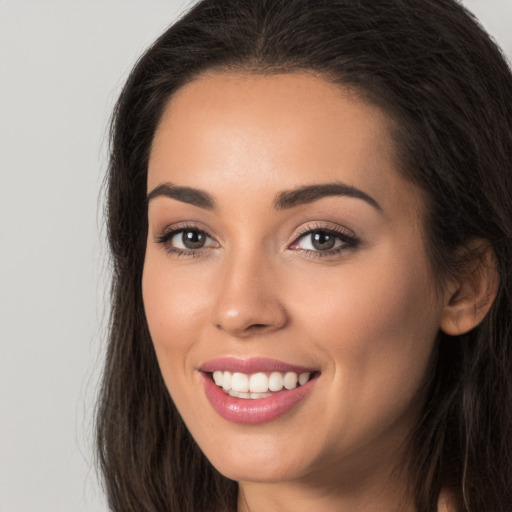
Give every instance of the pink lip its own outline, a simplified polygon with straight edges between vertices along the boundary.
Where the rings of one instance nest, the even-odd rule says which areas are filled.
[[[211,372],[216,370],[247,373],[280,371],[282,372],[293,371],[297,373],[314,372],[314,370],[274,360],[262,358],[240,359],[228,357],[209,361],[201,366],[200,371],[206,395],[214,410],[222,417],[228,421],[241,424],[257,424],[271,421],[289,412],[305,398],[312,390],[317,380],[318,375],[313,376],[307,383],[292,390],[283,390],[273,393],[267,397],[259,399],[247,399],[232,397],[225,393],[223,389],[217,386],[211,377]]]
[[[210,360],[200,366],[199,370],[203,372],[212,372],[217,370],[222,371],[239,372],[249,374],[260,372],[264,372],[269,373],[274,371],[283,372],[295,372],[299,374],[307,372],[312,373],[315,369],[290,364],[277,360],[266,358],[252,358],[244,359],[233,357],[223,357]]]

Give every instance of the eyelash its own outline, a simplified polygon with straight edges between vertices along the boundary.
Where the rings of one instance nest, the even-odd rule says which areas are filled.
[[[355,234],[339,227],[327,226],[316,223],[313,225],[308,225],[303,228],[297,233],[293,242],[289,247],[296,245],[307,235],[311,235],[317,233],[333,236],[338,240],[342,242],[337,248],[324,251],[320,250],[299,249],[291,249],[302,251],[307,257],[314,258],[331,257],[345,251],[356,248],[360,245],[361,241]],[[187,231],[202,235],[213,240],[213,238],[204,230],[192,224],[185,224],[176,226],[156,237],[155,241],[165,249],[167,253],[177,257],[187,257],[191,258],[198,257],[208,250],[207,246],[196,249],[183,249],[174,247],[170,243],[174,237]]]
[[[339,254],[348,250],[357,248],[361,242],[360,238],[355,235],[352,231],[336,226],[328,226],[317,223],[311,225],[307,225],[298,232],[293,243],[291,244],[290,248],[299,243],[299,241],[307,235],[311,235],[317,233],[333,236],[342,242],[337,248],[324,251],[318,250],[296,249],[294,250],[302,250],[309,258],[319,258],[333,256]]]
[[[206,231],[192,224],[185,224],[183,225],[175,226],[171,229],[165,231],[160,235],[155,238],[155,241],[165,249],[167,253],[177,257],[199,257],[205,252],[206,248],[203,247],[198,249],[186,249],[186,250],[174,247],[170,243],[174,236],[186,232],[194,232],[203,235],[208,238],[211,238]]]

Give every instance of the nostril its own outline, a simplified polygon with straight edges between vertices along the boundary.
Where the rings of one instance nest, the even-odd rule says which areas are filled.
[[[256,324],[251,324],[243,330],[247,334],[249,334],[264,333],[268,331],[272,331],[272,325],[261,323],[254,323]]]

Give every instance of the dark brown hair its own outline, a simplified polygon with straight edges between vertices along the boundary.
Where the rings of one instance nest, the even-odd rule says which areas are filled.
[[[474,239],[486,239],[494,250],[500,281],[497,297],[483,322],[469,333],[454,338],[439,332],[424,413],[410,440],[410,474],[417,508],[421,512],[434,511],[441,486],[451,486],[460,498],[460,510],[471,512],[503,512],[512,510],[512,76],[502,53],[472,16],[454,0],[203,0],[166,31],[137,62],[116,105],[111,128],[111,154],[107,186],[107,219],[113,271],[110,333],[97,417],[98,456],[111,509],[117,512],[207,512],[236,510],[237,485],[216,472],[193,441],[169,397],[160,373],[144,315],[141,286],[147,230],[146,173],[152,138],[167,100],[180,87],[208,70],[243,70],[260,73],[312,70],[329,80],[351,88],[386,111],[398,127],[394,135],[402,175],[422,187],[429,201],[425,227],[429,255],[438,277],[458,272],[457,254]]]

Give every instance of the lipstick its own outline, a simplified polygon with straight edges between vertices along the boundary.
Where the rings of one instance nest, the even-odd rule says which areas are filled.
[[[242,424],[257,424],[271,421],[286,414],[301,402],[312,390],[319,375],[317,370],[276,360],[264,358],[256,358],[242,359],[230,357],[225,357],[208,361],[199,368],[206,396],[215,411],[222,417],[231,422]]]

